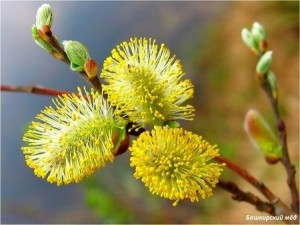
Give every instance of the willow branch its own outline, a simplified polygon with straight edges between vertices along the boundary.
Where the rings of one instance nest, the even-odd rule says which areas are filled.
[[[274,115],[276,120],[278,135],[282,149],[282,155],[281,162],[283,165],[287,174],[287,183],[290,190],[292,200],[291,207],[295,213],[299,214],[299,194],[295,178],[296,171],[295,167],[291,162],[288,149],[287,142],[287,134],[284,121],[281,117],[280,112],[278,105],[278,92],[276,87],[272,88],[270,84],[267,79],[267,75],[268,71],[267,70],[266,74],[257,74],[257,77],[262,89],[263,89],[267,96],[271,106]],[[265,49],[261,50],[258,56],[258,62],[263,55],[266,51],[266,47]],[[265,47],[269,45],[266,40],[264,40],[263,43]],[[274,90],[276,94],[273,93]]]
[[[225,163],[227,168],[231,169],[233,171],[239,175],[248,182],[261,192],[270,202],[274,202],[278,201],[278,198],[261,182],[260,182],[247,171],[243,168],[229,160],[223,157],[219,156],[214,158],[219,162],[224,163]]]
[[[239,202],[243,201],[255,206],[255,207],[258,211],[265,212],[273,216],[280,216],[285,223],[290,224],[298,224],[299,220],[297,216],[295,217],[294,213],[288,208],[284,206],[280,205],[280,208],[278,204],[278,202],[272,204],[272,203],[262,201],[260,198],[249,192],[245,192],[240,189],[236,184],[230,181],[227,181],[227,182],[219,180],[217,184],[217,186],[227,191],[232,194],[232,199]],[[291,216],[296,219],[294,220],[291,219]]]
[[[71,93],[71,92],[63,90],[52,89],[44,87],[40,85],[17,86],[7,85],[1,85],[1,91],[12,92],[21,92],[26,93],[43,95],[56,96],[58,95]],[[127,133],[130,135],[134,136],[138,136],[146,130],[142,127],[136,128],[136,124],[132,122],[129,122],[127,126]]]
[[[262,201],[260,198],[249,192],[245,192],[240,189],[236,184],[230,181],[223,181],[219,180],[219,183],[218,181],[217,186],[233,194],[232,196],[233,200],[240,201],[244,201],[254,205],[257,210],[273,215],[274,211],[272,204]]]
[[[60,54],[54,54],[50,52],[50,53],[54,58],[59,60],[69,65],[70,67],[70,61],[62,46],[58,41],[56,37],[52,34],[52,32],[50,28],[48,28],[48,32],[45,33],[49,39],[48,43],[54,48],[56,49],[56,51]],[[102,86],[98,76],[93,76],[95,77],[90,78],[85,71],[81,71],[83,72],[78,72],[82,78],[91,84],[95,90],[96,90],[100,93],[102,93]]]
[[[35,94],[44,95],[55,96],[63,94],[67,94],[70,93],[69,91],[61,90],[46,88],[42,86],[38,85],[19,86],[5,85],[1,85],[1,91],[14,92],[19,92]]]
[[[261,83],[262,90],[263,89],[268,97],[270,103],[274,114],[276,119],[278,134],[279,134],[279,138],[282,149],[282,157],[281,162],[283,165],[286,171],[287,175],[287,181],[291,194],[292,201],[291,206],[292,210],[296,213],[299,214],[299,193],[298,191],[296,182],[295,177],[296,172],[295,167],[291,162],[287,145],[287,136],[286,127],[284,122],[280,115],[279,109],[278,106],[278,101],[274,97],[272,94],[272,91],[269,85],[266,81],[265,81]]]
[[[294,213],[291,209],[287,207],[285,203],[284,203],[267,188],[263,183],[259,181],[248,172],[247,171],[236,164],[227,159],[223,157],[217,156],[219,157],[215,157],[215,160],[222,163],[225,163],[227,168],[231,169],[231,170],[239,175],[248,182],[252,185],[261,193],[267,198],[269,202],[274,208],[274,213],[277,215],[285,215],[287,216],[294,215]]]

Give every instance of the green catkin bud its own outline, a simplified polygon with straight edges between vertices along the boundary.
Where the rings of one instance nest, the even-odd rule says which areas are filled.
[[[84,45],[79,42],[75,41],[63,41],[63,44],[62,42],[65,51],[71,63],[70,66],[71,70],[79,72],[81,72],[84,70],[84,66],[87,60],[91,59],[88,50]]]
[[[282,155],[282,148],[278,139],[273,131],[265,120],[260,114],[259,112],[253,109],[252,109],[247,112],[244,122],[244,128],[251,142],[255,148],[263,153],[267,162],[272,164],[277,162],[281,159]]]
[[[255,41],[259,43],[260,41],[265,40],[266,36],[266,32],[264,28],[260,23],[256,22],[254,22],[252,28],[252,35],[255,40]]]
[[[38,32],[37,26],[35,25],[33,25],[32,28],[32,36],[34,40],[40,47],[48,52],[55,53],[56,51],[50,44],[41,38]]]
[[[258,63],[257,62],[256,71],[258,74],[266,74],[270,69],[272,62],[272,51],[267,51],[260,59]]]
[[[254,39],[252,34],[247,28],[243,28],[241,34],[242,39],[245,44],[250,48],[254,50],[256,49]]]
[[[250,32],[247,28],[243,28],[241,32],[242,39],[245,44],[257,55],[258,55],[265,52],[267,49],[267,43],[265,39],[266,39],[266,32],[264,28],[260,23],[256,22],[254,22],[252,26],[252,28]]]
[[[267,50],[266,33],[266,32],[264,28],[260,23],[256,22],[254,22],[252,28],[252,34],[255,41],[258,45],[258,48],[261,53],[263,53]]]
[[[37,29],[43,29],[43,28],[45,25],[51,27],[53,23],[53,13],[51,8],[49,4],[43,4],[38,10],[36,16],[36,25]]]

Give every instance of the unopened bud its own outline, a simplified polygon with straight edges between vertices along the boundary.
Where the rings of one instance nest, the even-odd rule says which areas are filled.
[[[90,56],[88,50],[84,45],[79,42],[75,41],[63,41],[63,46],[68,58],[69,59],[71,63],[70,64],[71,69],[74,71],[80,72],[84,70],[84,66],[86,62],[86,61],[90,59]]]
[[[242,39],[245,44],[249,47],[252,48],[253,46],[253,37],[251,33],[248,29],[244,28],[243,27],[241,34]]]
[[[273,131],[263,117],[256,110],[250,109],[246,115],[244,123],[244,128],[251,142],[255,148],[263,153],[268,163],[275,163],[279,161],[281,159],[282,155],[282,148],[278,139]]]
[[[121,129],[117,128],[112,134],[112,141],[114,145],[114,150],[113,148],[112,153],[116,156],[122,154],[127,151],[127,150],[129,146],[129,136],[127,133],[125,128]]]
[[[244,28],[243,27],[241,34],[242,39],[245,44],[257,55],[258,55],[259,51],[258,43],[256,43],[254,38],[252,34],[248,29]]]
[[[49,4],[43,4],[38,10],[36,16],[36,25],[37,29],[44,29],[42,28],[46,25],[50,27],[50,29],[53,23],[53,15],[52,10]]]
[[[256,72],[259,74],[266,74],[270,69],[272,62],[272,51],[267,51],[267,52],[262,55],[264,56],[262,56],[257,64],[256,68]]]
[[[48,52],[52,53],[56,53],[56,51],[47,41],[46,42],[42,36],[41,38],[42,33],[41,35],[41,30],[38,30],[35,24],[34,26],[33,24],[32,29],[32,36],[35,42],[42,48]]]
[[[259,43],[261,41],[266,39],[266,33],[264,28],[260,23],[256,22],[254,22],[252,28],[252,34],[254,39]]]
[[[265,160],[270,164],[274,164],[278,162],[281,158],[280,156],[280,158],[275,154],[267,154],[269,155],[265,155]]]
[[[89,78],[95,77],[97,74],[98,69],[98,65],[96,61],[94,60],[90,59],[86,61],[84,65],[84,69]]]
[[[44,25],[42,30],[44,34],[48,37],[51,37],[52,36],[52,32],[51,28],[47,25]]]
[[[265,53],[267,51],[268,45],[267,41],[265,40],[261,40],[259,43],[259,48],[262,53]]]
[[[271,89],[272,95],[274,99],[278,99],[277,83],[277,80],[275,75],[272,71],[268,71],[267,76],[267,81]]]

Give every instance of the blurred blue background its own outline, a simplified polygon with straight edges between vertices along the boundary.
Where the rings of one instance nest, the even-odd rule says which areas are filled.
[[[110,51],[119,43],[132,37],[151,37],[157,39],[157,43],[165,43],[182,62],[188,76],[193,76],[187,67],[188,63],[184,56],[187,49],[201,31],[214,16],[224,10],[225,3],[192,2],[60,2],[49,2],[54,12],[54,20],[53,31],[60,40],[76,40],[85,44],[89,49],[91,56],[98,61],[100,67],[106,57],[110,55]],[[34,176],[33,171],[26,166],[20,148],[22,144],[22,137],[24,129],[40,110],[51,103],[51,97],[19,93],[1,92],[1,184],[2,223],[86,223],[101,222],[87,207],[83,200],[82,189],[81,185],[73,185],[58,187]],[[88,85],[75,73],[70,70],[67,65],[55,60],[36,45],[31,36],[31,27],[35,22],[36,11],[43,2],[32,2],[2,1],[1,9],[1,84],[24,85],[38,84],[51,88],[75,91],[77,86]],[[129,167],[126,160],[124,165]]]

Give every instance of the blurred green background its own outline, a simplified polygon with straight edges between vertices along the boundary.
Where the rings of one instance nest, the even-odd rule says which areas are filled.
[[[274,122],[267,99],[255,79],[256,58],[241,41],[240,32],[243,27],[251,28],[253,22],[257,21],[264,25],[267,31],[269,47],[274,51],[272,71],[277,75],[280,101],[280,108],[287,125],[288,135],[288,144],[292,161],[299,167],[299,1],[285,2],[50,2],[54,12],[54,31],[61,40],[70,39],[81,41],[88,46],[93,57],[101,64],[116,44],[135,36],[153,37],[160,43],[164,43],[181,61],[187,77],[192,80],[195,86],[195,96],[190,102],[196,107],[196,119],[192,122],[181,122],[183,127],[201,135],[211,143],[219,146],[222,155],[241,165],[269,187],[284,201],[290,203],[290,196],[287,190],[286,175],[281,164],[268,165],[261,154],[253,149],[243,130],[243,121],[246,113],[251,107],[259,110],[270,123]],[[30,169],[26,167],[20,148],[23,129],[44,106],[51,104],[51,98],[23,94],[1,93],[1,203],[1,223],[160,223],[198,223],[228,224],[233,223],[264,223],[264,221],[245,221],[246,215],[266,215],[255,210],[253,206],[232,201],[229,193],[216,188],[213,196],[197,203],[182,200],[177,207],[172,207],[172,202],[150,194],[148,190],[140,181],[133,178],[133,169],[129,167],[129,152],[117,157],[114,162],[81,183],[59,188],[35,177]],[[2,38],[1,42],[2,50],[1,83],[15,85],[40,84],[48,87],[76,91],[76,86],[88,85],[65,65],[52,59],[34,44],[30,36],[30,29],[35,20],[35,12],[42,2],[2,2],[1,8]],[[225,180],[233,180],[243,189],[261,196],[257,191],[240,178],[226,169],[221,178]]]

